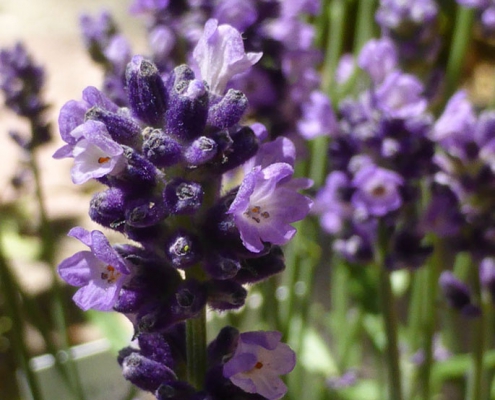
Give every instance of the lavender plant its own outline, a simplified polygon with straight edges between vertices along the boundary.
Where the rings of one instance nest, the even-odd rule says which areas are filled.
[[[63,144],[53,157],[72,158],[71,180],[78,185],[93,181],[101,185],[90,201],[89,216],[103,231],[73,227],[68,234],[86,247],[59,263],[58,274],[76,289],[73,299],[80,309],[124,313],[134,328],[132,343],[117,354],[124,378],[158,399],[389,399],[394,400],[443,398],[490,399],[495,368],[494,329],[495,266],[493,223],[494,115],[487,105],[473,102],[465,76],[476,55],[492,45],[491,2],[485,1],[440,2],[432,0],[403,1],[227,0],[203,1],[134,0],[129,11],[147,23],[149,54],[135,55],[110,12],[80,18],[85,48],[104,72],[102,86],[84,88],[81,99],[68,101],[61,109],[58,122]],[[5,76],[7,105],[14,104],[38,125],[43,107],[37,101],[17,102],[11,73],[1,71]],[[112,244],[107,231],[123,235],[125,244]],[[310,190],[315,202],[303,193]]]
[[[71,171],[72,181],[78,185],[94,179],[107,186],[106,190],[95,194],[90,205],[90,218],[104,227],[120,232],[136,243],[112,247],[102,232],[75,227],[68,233],[90,248],[62,261],[57,271],[67,283],[80,287],[73,299],[81,309],[114,310],[126,314],[133,324],[139,348],[130,347],[121,351],[119,359],[125,377],[140,388],[155,393],[157,398],[204,398],[207,394],[216,398],[281,398],[287,389],[278,376],[290,372],[294,366],[295,354],[287,345],[280,343],[281,334],[277,332],[239,332],[234,328],[225,328],[206,350],[205,306],[218,311],[237,309],[244,304],[247,292],[243,285],[259,282],[284,269],[283,254],[279,246],[287,243],[297,231],[290,224],[305,217],[313,202],[297,190],[310,187],[309,179],[294,179],[295,147],[286,137],[263,143],[249,126],[241,125],[241,118],[247,107],[247,98],[241,91],[225,88],[232,77],[248,69],[260,59],[261,53],[245,52],[240,33],[234,27],[209,19],[193,54],[199,72],[198,77],[188,65],[177,66],[166,76],[161,76],[155,63],[135,55],[126,68],[127,107],[119,107],[95,87],[84,89],[82,101],[68,101],[61,111],[59,119],[60,132],[66,144],[55,153],[54,158],[72,157],[75,161]],[[222,176],[243,164],[244,170],[241,184],[228,190],[222,189]]]

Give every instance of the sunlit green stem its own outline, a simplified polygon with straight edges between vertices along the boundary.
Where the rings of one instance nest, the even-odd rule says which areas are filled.
[[[423,303],[422,324],[422,336],[424,339],[423,347],[424,355],[424,361],[420,369],[420,388],[422,400],[431,400],[431,374],[433,362],[433,341],[435,330],[435,326],[437,319],[435,306],[438,289],[438,280],[442,266],[444,250],[442,241],[436,237],[433,240],[434,248],[434,252],[425,268],[422,272],[425,276],[425,283],[422,294]]]
[[[482,305],[482,314],[472,322],[473,334],[472,332],[471,347],[472,361],[471,370],[469,376],[467,400],[483,400],[487,398],[487,384],[483,367],[485,351],[485,346],[487,338],[485,336],[486,331],[485,318]],[[481,287],[479,277],[478,266],[471,264],[473,271],[473,292],[478,299],[481,299]]]
[[[452,95],[459,85],[459,79],[463,71],[463,67],[468,48],[471,38],[471,32],[473,23],[474,13],[473,9],[458,6],[451,44],[446,70],[446,92],[445,94],[447,99]]]
[[[375,251],[375,267],[377,268],[379,276],[379,284],[380,304],[383,315],[385,333],[387,341],[386,348],[386,361],[388,374],[389,392],[389,400],[402,400],[402,389],[400,361],[398,345],[398,321],[395,306],[395,301],[392,289],[389,271],[385,268],[385,257],[388,245],[387,236],[382,225],[378,232],[379,239]]]
[[[199,316],[195,318],[186,320],[186,330],[187,362],[187,377],[189,383],[199,390],[203,389],[207,366],[206,329],[206,308],[203,308]]]

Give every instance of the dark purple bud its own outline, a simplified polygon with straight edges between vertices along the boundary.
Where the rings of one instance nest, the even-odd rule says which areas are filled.
[[[155,395],[158,400],[193,400],[196,393],[196,391],[191,385],[186,382],[182,381],[178,381],[174,382],[168,382],[163,384],[156,390]]]
[[[113,308],[115,311],[126,314],[136,313],[145,304],[149,297],[149,293],[146,291],[133,288],[122,288],[119,294],[119,296]]]
[[[124,359],[122,365],[124,378],[128,380],[141,389],[153,392],[163,383],[177,380],[175,373],[169,368],[163,364],[152,360],[134,352]]]
[[[146,128],[143,134],[145,138],[143,145],[143,154],[154,164],[159,167],[168,167],[176,164],[181,161],[182,153],[182,145],[174,138],[166,134],[160,129]]]
[[[140,126],[129,117],[124,115],[107,111],[95,106],[88,110],[85,115],[85,120],[95,120],[104,123],[112,139],[118,143],[133,147],[138,144],[141,132]]]
[[[227,255],[221,255],[214,252],[206,261],[204,267],[205,270],[212,278],[221,280],[233,278],[241,268],[241,265],[239,261],[235,256]]]
[[[166,245],[166,255],[171,264],[175,268],[186,268],[191,266],[200,260],[202,255],[198,238],[194,235],[182,232],[176,232],[172,238],[170,238]]]
[[[178,82],[183,81],[191,81],[195,79],[195,75],[192,69],[186,64],[182,64],[174,68],[170,74],[166,82],[166,90],[169,92],[174,89],[174,87]]]
[[[152,126],[159,127],[163,125],[165,112],[167,105],[167,96],[164,83],[156,66],[150,61],[144,59],[140,56],[134,56],[127,67],[126,74],[129,101],[133,114],[142,121]]]
[[[198,137],[203,131],[206,124],[208,113],[208,91],[203,81],[192,78],[188,67],[184,65],[176,68],[166,85],[169,89],[169,99],[168,108],[166,114],[166,132],[174,135],[179,138],[190,140]]]
[[[224,154],[222,161],[215,165],[215,171],[219,173],[223,173],[241,165],[256,154],[259,148],[259,141],[252,129],[248,127],[243,127],[231,135],[233,142],[231,146]]]
[[[169,215],[168,209],[160,198],[143,198],[145,199],[134,200],[129,206],[126,211],[126,223],[134,227],[148,227],[157,224]]]
[[[247,290],[243,288],[241,284],[230,280],[212,280],[207,282],[208,298],[208,304],[213,309],[222,311],[236,309],[240,308],[244,305],[247,294]]]
[[[189,280],[182,283],[175,292],[165,303],[161,302],[151,303],[146,307],[141,310],[136,319],[137,325],[136,329],[138,333],[155,332],[164,332],[173,325],[187,319],[196,317],[206,304],[207,296],[206,288],[198,282],[194,280]]]
[[[181,284],[171,302],[171,309],[173,314],[180,320],[184,320],[190,318],[194,318],[202,310],[206,303],[207,299],[207,292],[205,286],[193,279],[187,280]]]
[[[421,244],[423,237],[420,235],[413,233],[412,229],[407,229],[407,228],[394,234],[393,239],[392,250],[386,258],[385,263],[388,269],[394,270],[406,268],[409,269],[415,269],[422,266],[433,251],[433,247],[424,245]]]
[[[175,360],[173,359],[171,346],[169,344],[166,338],[166,335],[161,333],[143,333],[138,336],[138,341],[140,350],[142,355],[150,359],[164,364],[173,369],[175,368]]]
[[[91,200],[89,210],[89,217],[95,222],[103,226],[116,230],[121,231],[124,229],[123,224],[125,221],[125,194],[121,189],[113,187],[101,192],[96,193]]]
[[[203,197],[203,188],[199,183],[186,181],[181,178],[177,178],[168,183],[163,193],[164,200],[170,210],[171,214],[192,214],[198,210],[202,203]]]
[[[191,165],[196,166],[203,164],[213,159],[217,153],[217,143],[213,139],[203,136],[202,136],[192,142],[185,150],[183,154],[183,157],[186,162]]]
[[[209,344],[208,349],[208,358],[210,366],[224,363],[226,359],[231,358],[237,346],[239,335],[239,330],[231,326],[227,326],[222,328],[216,338]]]
[[[281,272],[285,269],[285,265],[283,252],[279,246],[273,246],[268,254],[262,256],[257,258],[252,258],[246,259],[241,262],[241,268],[237,274],[233,279],[240,284],[253,283],[261,281]]]
[[[139,350],[135,348],[129,346],[122,349],[118,352],[117,360],[118,364],[122,367],[124,360],[127,357],[133,353],[139,353]]]
[[[229,89],[229,90],[219,103],[216,104],[209,109],[207,123],[211,126],[220,129],[224,129],[229,128],[238,123],[246,110],[248,106],[248,101],[246,96],[240,90]]]
[[[132,148],[123,145],[124,149],[123,154],[127,160],[127,165],[124,171],[118,178],[118,185],[128,187],[129,190],[135,191],[137,186],[146,186],[144,187],[154,186],[157,173],[157,169],[153,164]]]
[[[481,313],[480,308],[472,303],[471,292],[468,286],[453,275],[453,273],[449,271],[443,271],[440,277],[439,283],[449,305],[460,312],[467,317],[478,317]]]

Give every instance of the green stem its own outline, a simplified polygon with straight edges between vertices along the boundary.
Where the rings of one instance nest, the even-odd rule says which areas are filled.
[[[199,316],[195,318],[186,320],[186,335],[187,357],[187,377],[189,383],[199,390],[203,389],[207,365],[206,327],[206,308],[203,308]]]
[[[467,53],[470,40],[474,16],[474,10],[460,6],[457,7],[456,19],[453,31],[453,35],[446,68],[446,87],[445,98],[447,99],[452,95],[459,85],[459,79],[464,69],[463,68],[465,58]]]
[[[436,316],[435,307],[438,288],[438,280],[442,265],[444,251],[443,244],[439,238],[435,237],[433,240],[434,246],[434,252],[428,264],[423,272],[426,280],[423,293],[423,318],[422,329],[424,341],[423,348],[425,359],[420,369],[420,387],[422,399],[427,400],[431,400],[431,375],[433,363],[433,339],[435,331]]]
[[[354,41],[353,48],[353,52],[356,58],[364,44],[374,36],[374,19],[369,17],[375,15],[376,4],[376,0],[367,0],[365,1],[358,1],[358,7]]]
[[[349,275],[346,264],[341,260],[336,260],[332,263],[331,270],[331,286],[330,290],[332,313],[332,336],[336,342],[337,350],[337,359],[340,372],[344,372],[347,367],[347,358],[343,356],[346,354],[347,332],[348,325],[347,322],[347,316],[349,304],[348,297],[348,285]]]
[[[378,270],[379,278],[379,282],[380,304],[383,315],[384,327],[387,340],[386,351],[386,361],[388,373],[389,391],[389,396],[390,400],[402,400],[402,389],[400,361],[398,346],[398,323],[394,298],[392,290],[389,271],[386,269],[384,261],[388,245],[387,236],[382,226],[379,226],[379,237],[375,254],[375,266]]]
[[[333,0],[327,10],[329,27],[328,31],[327,46],[325,50],[325,56],[322,74],[322,87],[324,91],[328,93],[330,90],[331,85],[343,48],[345,36],[347,15],[349,6],[347,0]],[[331,97],[334,99],[335,95]]]
[[[324,182],[326,175],[326,166],[328,158],[328,146],[329,138],[325,136],[321,136],[314,139],[310,142],[311,150],[311,161],[310,165],[309,178],[314,181],[314,186],[318,188],[321,187]]]
[[[14,279],[11,274],[9,266],[3,250],[3,245],[0,238],[0,281],[2,293],[4,297],[6,310],[12,322],[12,328],[10,333],[10,339],[16,362],[25,374],[33,400],[42,400],[41,392],[35,376],[28,363],[29,355],[26,346],[23,324],[21,318],[21,309]]]
[[[472,359],[471,371],[469,377],[468,391],[467,400],[481,400],[486,398],[487,384],[484,378],[484,369],[483,367],[486,341],[485,334],[486,330],[485,323],[485,316],[483,311],[480,316],[473,321],[472,348],[471,347]],[[473,272],[474,277],[473,282],[473,292],[477,298],[481,299],[481,289],[478,270],[477,266],[471,265],[474,271]]]

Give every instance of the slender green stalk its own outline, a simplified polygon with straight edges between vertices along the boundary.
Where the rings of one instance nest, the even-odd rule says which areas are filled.
[[[186,335],[187,357],[187,377],[189,383],[199,390],[203,389],[207,365],[206,329],[206,308],[203,308],[199,316],[195,318],[186,320]]]
[[[438,289],[438,280],[442,266],[444,250],[442,241],[437,237],[433,239],[434,247],[434,252],[427,265],[424,271],[426,280],[423,292],[423,303],[422,328],[422,336],[424,340],[423,349],[425,358],[420,370],[420,388],[422,400],[431,400],[431,376],[433,361],[433,339],[435,331],[435,325],[437,318],[435,306]]]
[[[388,245],[386,234],[382,226],[379,229],[379,237],[375,252],[375,267],[377,268],[379,277],[379,289],[381,310],[383,314],[384,328],[387,340],[386,349],[386,362],[388,374],[389,392],[389,396],[390,400],[402,400],[402,383],[399,352],[398,345],[398,321],[395,306],[395,302],[392,290],[389,271],[385,268],[384,261]]]
[[[337,359],[340,372],[343,372],[347,367],[346,350],[345,352],[348,335],[347,336],[347,330],[348,326],[347,315],[349,309],[348,292],[348,281],[349,279],[347,267],[342,260],[335,260],[331,266],[331,274],[330,290],[332,313],[332,337],[334,338],[337,348]]]
[[[8,314],[12,322],[11,334],[9,336],[14,354],[17,363],[25,374],[33,399],[34,400],[42,400],[41,392],[35,376],[28,363],[29,357],[25,343],[24,329],[21,317],[22,314],[15,282],[11,274],[8,263],[3,251],[3,245],[0,238],[0,285],[5,301],[5,306]],[[0,229],[0,235],[2,233]]]
[[[471,344],[472,363],[469,377],[467,399],[470,400],[481,400],[487,398],[487,383],[485,377],[483,365],[484,361],[486,340],[485,335],[486,330],[484,313],[482,312],[480,316],[475,319],[472,324],[473,329],[471,341],[472,345]],[[479,277],[478,266],[471,264],[473,271],[474,278],[473,281],[473,291],[476,297],[481,299],[481,287]]]
[[[457,8],[456,19],[453,31],[453,35],[446,68],[446,87],[445,98],[447,99],[452,95],[459,85],[459,79],[463,71],[464,62],[468,49],[469,43],[471,39],[471,33],[474,16],[474,10],[458,5]]]
[[[331,85],[343,48],[346,30],[346,24],[348,9],[349,8],[348,1],[344,0],[333,0],[327,9],[328,23],[329,25],[327,43],[322,74],[322,87],[325,92],[329,92]],[[335,95],[331,97],[334,99]]]
[[[358,7],[354,41],[353,46],[353,52],[356,57],[365,43],[374,36],[374,19],[370,17],[374,15],[377,4],[376,0],[366,0],[364,1],[358,1]]]

